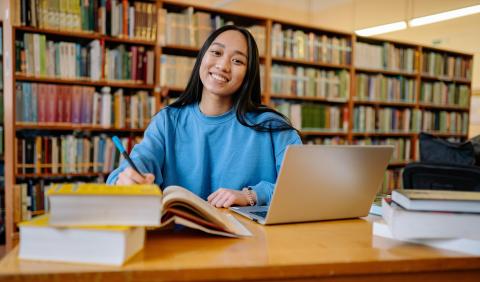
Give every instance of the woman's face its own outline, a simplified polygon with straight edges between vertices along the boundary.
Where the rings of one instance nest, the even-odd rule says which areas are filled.
[[[200,78],[204,87],[203,94],[212,95],[223,97],[229,97],[239,89],[242,83],[246,73],[248,60],[247,56],[248,52],[247,42],[243,34],[235,30],[228,30],[218,35],[207,50],[202,60],[200,68]]]

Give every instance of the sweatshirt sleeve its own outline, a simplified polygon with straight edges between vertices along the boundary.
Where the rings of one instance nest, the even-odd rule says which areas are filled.
[[[142,173],[151,173],[155,175],[155,184],[161,186],[163,183],[162,169],[164,164],[165,154],[165,127],[166,117],[165,113],[162,111],[155,115],[145,131],[143,139],[140,143],[134,146],[130,154],[130,157],[135,164]],[[127,161],[123,159],[118,168],[111,172],[107,180],[107,184],[115,184],[118,178],[118,175],[129,165]]]
[[[289,131],[289,134],[281,134],[284,132],[276,133],[276,134],[280,135],[276,138],[274,138],[275,158],[275,162],[277,177],[283,160],[285,151],[288,145],[298,144],[302,144],[300,136],[294,131]],[[257,198],[257,205],[269,205],[271,200],[272,195],[276,184],[266,181],[260,181],[259,183],[250,187],[256,192]],[[286,142],[283,140],[287,140]]]

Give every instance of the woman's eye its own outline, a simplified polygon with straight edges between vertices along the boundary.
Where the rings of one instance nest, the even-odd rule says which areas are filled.
[[[232,62],[233,60],[234,64],[242,65],[245,64],[244,62],[238,59],[233,59]]]
[[[216,50],[211,50],[210,52],[215,56],[220,56],[221,54],[221,52]]]

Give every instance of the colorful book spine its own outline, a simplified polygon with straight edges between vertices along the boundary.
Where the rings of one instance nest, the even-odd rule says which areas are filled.
[[[113,95],[109,87],[103,87],[99,93],[94,87],[82,86],[72,86],[37,83],[16,83],[16,123],[22,124],[65,125],[76,125],[107,128],[132,129],[140,129],[146,127],[156,112],[157,99],[146,91],[134,91],[123,94],[123,89],[118,89]]]

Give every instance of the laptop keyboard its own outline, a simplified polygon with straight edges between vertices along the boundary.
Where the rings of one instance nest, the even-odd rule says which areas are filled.
[[[253,211],[251,212],[250,213],[258,216],[264,218],[266,218],[267,212],[268,211],[256,211],[258,212]]]

